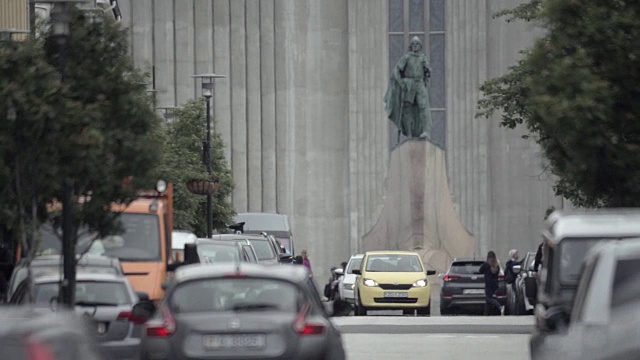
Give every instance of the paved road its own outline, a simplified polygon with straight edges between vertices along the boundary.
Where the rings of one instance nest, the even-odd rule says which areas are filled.
[[[496,360],[529,360],[528,345],[528,335],[492,334],[349,334],[343,334],[343,339],[347,353],[347,360],[422,360],[426,359],[443,360],[464,360],[468,359],[475,360],[487,359]]]
[[[530,331],[533,327],[533,319],[529,317],[495,317],[473,316],[438,317],[382,316],[369,316],[367,317],[348,317],[334,318],[334,322],[341,329],[349,360],[399,359],[403,360],[420,359],[449,359],[462,360],[466,359],[519,360],[529,360],[528,340]]]

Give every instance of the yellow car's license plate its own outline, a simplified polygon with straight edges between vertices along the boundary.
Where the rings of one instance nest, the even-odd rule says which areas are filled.
[[[385,292],[384,295],[384,297],[389,298],[404,298],[408,297],[408,292]]]

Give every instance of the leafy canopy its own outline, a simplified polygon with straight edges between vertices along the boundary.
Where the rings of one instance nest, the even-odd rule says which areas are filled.
[[[518,19],[536,21],[545,31],[545,35],[537,40],[532,48],[523,52],[521,60],[502,77],[486,81],[481,88],[484,96],[479,103],[479,116],[490,116],[500,111],[502,125],[509,128],[525,125],[540,146],[548,162],[548,169],[558,178],[555,188],[556,194],[565,197],[578,206],[592,207],[601,206],[640,206],[640,128],[640,104],[637,100],[640,94],[640,2],[616,0],[535,0],[498,14],[511,20]]]
[[[110,211],[111,203],[127,204],[135,198],[135,191],[154,183],[153,172],[161,159],[161,141],[158,118],[150,105],[150,100],[146,93],[145,76],[136,69],[128,53],[127,34],[118,24],[106,18],[101,22],[88,22],[83,12],[76,9],[71,12],[70,34],[63,48],[53,37],[50,30],[45,30],[39,38],[0,44],[0,190],[0,225],[24,233],[28,224],[37,225],[54,214],[46,208],[61,198],[63,182],[71,183],[77,200],[83,203],[75,209],[75,228],[87,228],[103,236],[119,229],[117,214]],[[132,178],[131,186],[123,186],[123,179]]]
[[[211,159],[212,163],[212,176],[207,173],[204,159],[203,142],[206,138],[206,116],[202,99],[197,99],[189,102],[181,109],[175,111],[174,120],[165,123],[166,139],[163,149],[163,162],[159,169],[159,174],[174,184],[174,228],[189,230],[202,236],[206,235],[206,197],[190,193],[185,184],[190,180],[213,180],[221,184],[217,194],[212,196],[213,229],[224,230],[236,213],[228,200],[233,190],[233,182],[232,175],[224,155],[224,145],[218,133],[212,133]]]

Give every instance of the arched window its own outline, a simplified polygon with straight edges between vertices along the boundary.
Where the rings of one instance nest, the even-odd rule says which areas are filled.
[[[445,0],[388,0],[388,18],[389,74],[397,61],[407,50],[411,38],[417,36],[421,39],[428,57],[432,71],[430,86],[430,100],[432,120],[431,141],[440,148],[445,148],[446,142],[446,130],[445,67]],[[389,122],[390,130],[390,149],[398,145],[397,129],[393,123]],[[401,136],[400,143],[405,139]]]

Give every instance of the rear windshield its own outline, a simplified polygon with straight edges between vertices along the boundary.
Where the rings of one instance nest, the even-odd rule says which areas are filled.
[[[200,258],[201,262],[206,263],[213,263],[232,262],[236,263],[240,261],[238,249],[235,245],[233,246],[214,244],[198,244],[198,251]]]
[[[117,282],[93,281],[79,281],[76,285],[76,303],[84,303],[88,304],[97,303],[107,306],[126,305],[131,304],[132,302],[126,287],[123,283]],[[59,289],[58,283],[45,283],[34,285],[35,303],[39,305],[49,306],[51,299],[57,297]]]
[[[363,258],[356,258],[351,260],[348,266],[347,271],[348,274],[352,274],[353,273],[353,269],[359,269],[361,265],[362,259]]]
[[[77,267],[77,273],[104,273],[116,275],[120,273],[118,269],[112,267],[102,266],[91,266],[79,264]],[[32,277],[38,277],[46,275],[53,275],[62,274],[62,267],[54,265],[42,266],[35,266],[31,266]],[[22,282],[27,278],[28,272],[26,267],[21,267],[16,270],[15,276],[10,289],[12,294]]]
[[[422,272],[423,268],[417,255],[410,255],[383,254],[379,255],[370,255],[367,260],[366,267],[366,271],[371,272]]]
[[[254,248],[257,256],[259,260],[271,260],[277,258],[273,248],[270,243],[268,239],[261,240],[253,239],[248,240]]]
[[[481,261],[461,261],[459,262],[454,262],[451,266],[449,272],[457,274],[479,274],[479,269],[483,262]]]
[[[299,310],[302,298],[302,292],[293,284],[285,281],[260,278],[219,278],[217,279],[204,279],[187,282],[177,287],[170,297],[170,305],[173,311],[177,313],[209,312],[214,311],[233,311],[237,312],[250,311],[277,311],[295,313]]]

